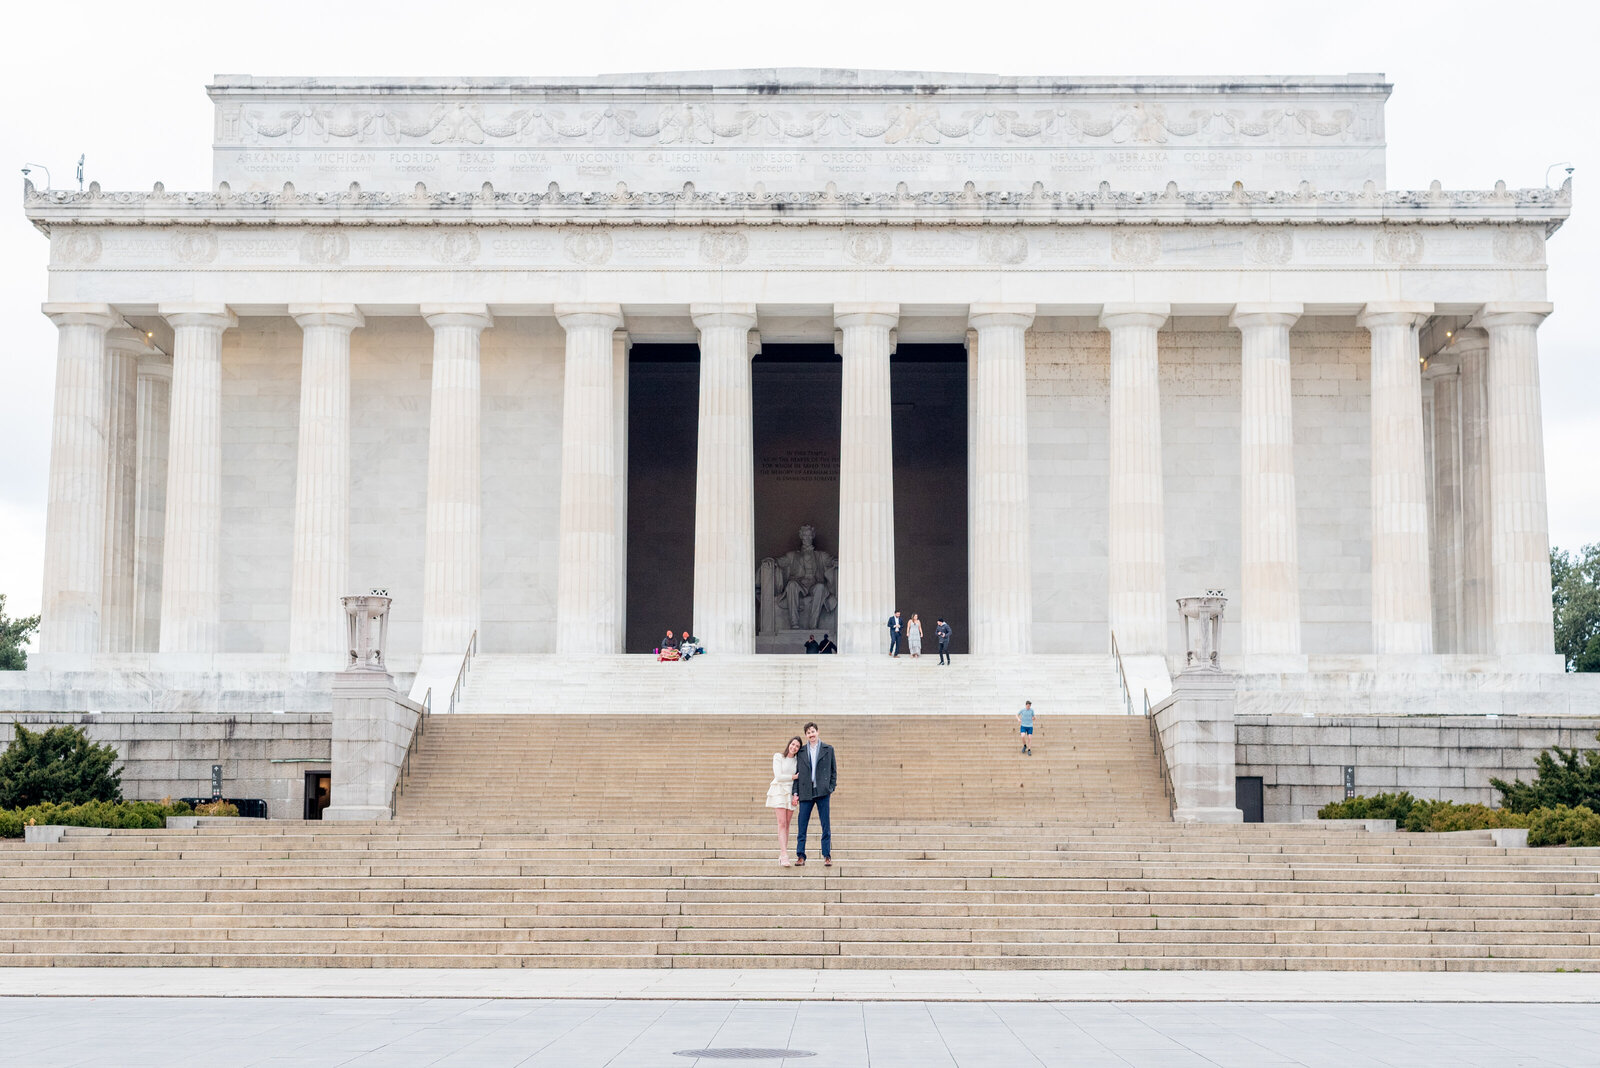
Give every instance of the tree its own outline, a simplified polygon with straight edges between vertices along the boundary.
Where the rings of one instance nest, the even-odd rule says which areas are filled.
[[[1585,806],[1595,811],[1600,811],[1600,751],[1554,748],[1543,751],[1536,760],[1537,774],[1532,783],[1525,783],[1519,778],[1509,784],[1498,778],[1491,778],[1491,783],[1501,795],[1503,807],[1512,812],[1525,813],[1541,808]]]
[[[122,801],[120,785],[121,769],[112,769],[119,756],[111,745],[92,743],[81,728],[69,726],[54,727],[35,733],[17,722],[13,741],[0,757],[0,809],[19,808],[42,803],[80,804],[93,801]]]
[[[1568,671],[1600,671],[1600,544],[1589,544],[1577,553],[1569,554],[1557,548],[1551,549],[1552,593],[1556,651],[1564,655]]]
[[[26,668],[26,653],[23,647],[39,625],[40,619],[38,615],[9,620],[5,613],[5,595],[0,593],[0,670],[22,670]]]

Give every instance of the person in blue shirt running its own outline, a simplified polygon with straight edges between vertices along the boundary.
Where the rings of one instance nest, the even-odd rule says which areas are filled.
[[[1033,755],[1029,743],[1034,732],[1034,724],[1035,712],[1030,701],[1025,701],[1023,708],[1017,712],[1017,717],[1022,743],[1022,754],[1027,755]]]

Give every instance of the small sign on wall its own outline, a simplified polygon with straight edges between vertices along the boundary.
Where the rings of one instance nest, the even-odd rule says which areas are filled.
[[[1347,800],[1355,797],[1355,770],[1354,766],[1344,766],[1343,771],[1344,796]]]
[[[211,778],[212,800],[220,799],[222,795],[222,765],[218,764],[213,764],[211,771]]]

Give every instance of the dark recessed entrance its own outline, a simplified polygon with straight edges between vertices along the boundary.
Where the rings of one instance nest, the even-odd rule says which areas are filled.
[[[321,820],[323,812],[329,805],[331,800],[331,773],[327,771],[308,771],[304,777],[304,819],[309,820]]]
[[[629,376],[626,629],[624,651],[644,654],[654,649],[668,625],[679,631],[692,627],[695,499],[698,431],[699,353],[696,344],[639,344],[630,349]]]

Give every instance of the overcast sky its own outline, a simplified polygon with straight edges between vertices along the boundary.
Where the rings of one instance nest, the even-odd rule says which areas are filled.
[[[50,167],[56,187],[71,186],[79,153],[87,154],[87,177],[108,190],[147,190],[159,179],[169,191],[209,189],[211,109],[203,88],[217,72],[268,75],[545,75],[774,66],[827,67],[1058,75],[1283,74],[1385,73],[1395,86],[1387,110],[1389,188],[1487,189],[1499,178],[1516,187],[1544,185],[1548,164],[1566,160],[1576,167],[1577,214],[1550,243],[1549,293],[1558,310],[1540,331],[1552,540],[1563,548],[1600,540],[1600,480],[1595,477],[1597,345],[1582,316],[1593,310],[1600,274],[1600,233],[1582,189],[1600,172],[1594,18],[1590,4],[1547,2],[1529,8],[1498,2],[1204,3],[1143,0],[1139,4],[879,2],[813,4],[621,3],[432,2],[212,4],[166,7],[81,0],[72,4],[20,4],[0,21],[6,40],[0,138],[19,197],[0,219],[0,314],[10,325],[0,410],[0,586],[12,614],[33,613],[39,602],[56,330],[38,311],[46,293],[46,241],[22,219],[19,168],[30,160]]]

